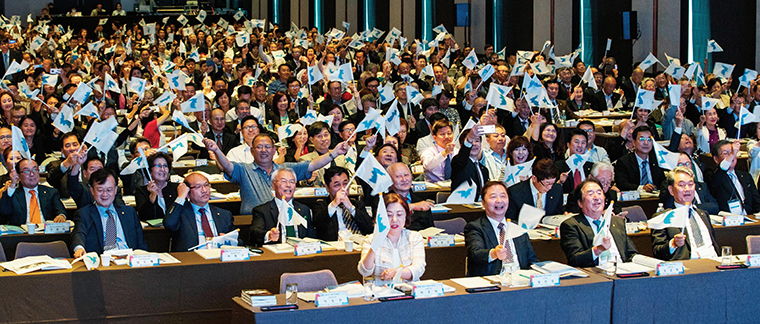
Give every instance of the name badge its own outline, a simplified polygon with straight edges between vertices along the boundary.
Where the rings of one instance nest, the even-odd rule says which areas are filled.
[[[196,167],[201,166],[206,166],[207,164],[207,159],[196,159],[196,164],[195,162]]]
[[[665,262],[657,265],[656,274],[658,276],[663,276],[683,274],[684,272],[684,267],[682,262]]]
[[[66,233],[70,232],[70,226],[69,222],[65,222],[61,223],[46,223],[45,226],[44,233],[47,234],[55,234]]]
[[[319,188],[315,188],[315,192],[314,195],[319,197],[320,196],[328,196],[328,193],[326,188],[322,187],[317,187]]]
[[[251,303],[253,307],[272,306],[277,305],[277,303],[276,296],[272,295],[267,295],[269,296],[251,296]]]
[[[418,184],[413,184],[413,190],[417,192],[421,191],[425,191],[427,190],[426,183],[416,183]]]
[[[640,193],[637,191],[624,191],[620,193],[620,200],[622,201],[626,201],[639,200],[640,198]]]
[[[413,286],[413,294],[415,299],[436,297],[443,296],[443,287],[441,283],[433,283],[427,284],[417,285]]]
[[[743,210],[740,199],[733,199],[728,201],[729,211],[732,214],[741,215],[743,214]]]
[[[349,305],[348,297],[347,292],[343,291],[337,292],[321,292],[316,294],[315,303],[317,307],[343,306]]]
[[[129,267],[144,267],[159,266],[159,258],[157,254],[148,254],[146,255],[131,255],[129,259]]]
[[[559,274],[553,273],[547,273],[549,274],[532,275],[530,279],[530,283],[531,287],[538,287],[559,286],[560,282]]]
[[[737,226],[744,225],[745,221],[745,220],[744,216],[740,215],[732,215],[730,216],[724,216],[723,219],[722,225],[725,226]]]
[[[639,233],[639,224],[637,223],[626,223],[626,230],[627,234]]]
[[[437,235],[429,237],[428,238],[428,246],[431,247],[439,247],[454,246],[455,244],[454,235],[450,235],[444,234],[442,235]]]
[[[746,261],[747,266],[752,267],[756,267],[760,266],[760,254],[755,254],[751,255],[748,255],[747,258],[747,263]]]
[[[223,249],[221,251],[220,259],[222,262],[233,261],[241,261],[250,259],[250,255],[247,249],[243,248]]]
[[[314,242],[310,243],[300,243],[295,245],[294,252],[295,255],[298,256],[314,254],[323,252],[322,251],[322,250],[320,242]]]

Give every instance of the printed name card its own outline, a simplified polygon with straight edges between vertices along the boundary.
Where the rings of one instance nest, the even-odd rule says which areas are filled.
[[[342,306],[349,305],[348,296],[346,291],[341,291],[337,292],[321,292],[316,294],[315,303],[317,307],[321,307]]]
[[[658,276],[663,276],[683,274],[684,272],[684,267],[682,262],[665,262],[657,265],[656,274]]]
[[[131,255],[129,258],[129,267],[144,267],[159,266],[159,258],[157,254],[147,254],[145,255]]]
[[[639,224],[637,223],[626,223],[626,230],[627,234],[631,234],[638,233],[639,231]]]
[[[315,188],[315,192],[314,195],[318,197],[323,196],[328,196],[328,194],[327,189],[323,187],[318,187],[320,188]]]
[[[241,261],[250,259],[250,255],[247,249],[243,248],[235,248],[231,249],[221,249],[220,259],[222,262],[233,261]]]
[[[424,172],[424,169],[422,165],[413,165],[411,168],[412,173],[415,174],[419,174]]]
[[[624,191],[620,193],[620,200],[622,201],[626,201],[639,200],[640,198],[640,193],[637,191]]]
[[[70,226],[69,222],[64,222],[62,223],[46,223],[44,233],[47,234],[53,234],[68,233],[70,230]]]
[[[427,190],[426,183],[416,183],[418,184],[413,184],[413,190],[417,192],[422,191],[423,191]]]
[[[269,295],[265,296],[251,296],[251,303],[253,307],[273,306],[278,304],[277,303],[276,296],[272,295]]]
[[[434,283],[417,285],[413,286],[413,294],[416,299],[423,298],[427,298],[443,296],[443,285],[438,282]]]
[[[746,261],[747,266],[752,267],[756,267],[760,266],[760,254],[755,254],[751,255],[748,255],[747,258],[747,263]]]
[[[530,279],[530,283],[531,287],[538,287],[559,286],[560,282],[559,274],[553,273],[547,273],[549,274],[532,275]]]
[[[296,244],[294,250],[294,254],[297,256],[308,255],[312,254],[321,253],[322,251],[320,242],[313,242],[311,243],[302,243]]]
[[[732,226],[739,226],[744,225],[745,221],[745,219],[743,215],[731,215],[729,216],[724,216],[723,218],[722,225],[727,227]]]
[[[455,244],[454,235],[450,235],[444,234],[442,235],[437,235],[429,237],[428,238],[428,246],[431,247],[441,247],[454,246]]]
[[[205,166],[209,163],[207,163],[207,159],[196,159],[196,167],[201,166]]]

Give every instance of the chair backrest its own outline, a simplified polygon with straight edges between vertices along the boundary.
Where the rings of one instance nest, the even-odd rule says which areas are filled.
[[[53,258],[71,258],[68,248],[65,241],[57,241],[42,243],[37,243],[23,242],[17,244],[15,258],[16,259],[30,256],[47,255]]]
[[[0,262],[4,262],[7,261],[7,260],[4,249],[3,248],[2,243],[0,243]]]
[[[760,254],[760,235],[747,235],[746,238],[748,254]]]
[[[648,220],[648,219],[641,206],[635,205],[637,206],[631,206],[622,208],[622,211],[625,212],[627,211],[628,213],[625,217],[631,222],[643,222]]]
[[[319,291],[329,286],[337,285],[337,281],[332,271],[327,269],[312,272],[290,273],[282,273],[280,281],[280,292],[281,294],[285,293],[286,284],[294,283],[298,285],[298,291],[305,292]]]
[[[436,203],[438,204],[445,203],[449,196],[450,196],[450,192],[440,192],[436,193]]]
[[[444,229],[444,233],[449,234],[462,234],[464,230],[466,224],[466,220],[461,217],[445,220],[440,220],[434,221],[434,226],[437,228]]]

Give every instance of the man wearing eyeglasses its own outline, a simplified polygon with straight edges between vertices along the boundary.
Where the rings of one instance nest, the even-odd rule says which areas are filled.
[[[220,108],[216,108],[211,111],[211,128],[205,135],[205,137],[214,141],[220,147],[223,154],[227,154],[231,149],[238,145],[238,138],[234,135],[224,130],[226,129],[225,112]],[[202,154],[205,150],[201,150]]]
[[[287,167],[281,167],[272,172],[271,188],[275,193],[275,197],[268,202],[254,208],[252,212],[252,223],[250,227],[249,239],[249,243],[259,246],[272,243],[284,243],[287,237],[305,238],[304,237],[316,238],[316,234],[312,220],[311,211],[308,206],[292,199],[296,188],[297,178],[294,170]],[[303,224],[296,226],[285,224],[280,221],[280,206],[289,205],[302,217],[306,220],[307,224],[304,226]]]
[[[590,155],[589,156],[588,161],[594,163],[602,161],[605,162],[611,162],[607,152],[603,147],[597,146],[595,144],[595,126],[592,121],[588,120],[581,120],[578,125],[577,128],[587,133],[588,140],[586,148]],[[565,157],[569,156],[569,154]]]
[[[506,216],[511,219],[517,221],[520,211],[525,204],[541,209],[545,210],[546,215],[559,215],[564,213],[562,185],[555,185],[559,176],[559,172],[555,164],[550,159],[546,158],[535,162],[532,167],[532,175],[530,179],[512,186],[508,189],[509,197],[509,206]]]
[[[242,129],[242,123],[245,117],[250,116],[254,116],[259,123],[263,123],[264,119],[262,114],[260,110],[256,109],[252,110],[248,101],[240,100],[236,104],[235,108],[228,111],[225,116],[226,120],[231,120],[227,122],[226,121],[225,130],[230,133],[235,134],[239,133]]]
[[[720,210],[732,213],[745,215],[760,212],[760,194],[757,189],[752,177],[749,173],[735,169],[737,162],[741,146],[740,142],[736,140],[732,143],[726,140],[720,140],[712,146],[711,152],[714,160],[718,165],[707,182],[710,188],[710,191],[718,202]]]
[[[55,222],[63,222],[67,221],[65,208],[61,200],[57,189],[42,185],[40,185],[39,169],[37,163],[33,160],[23,159],[10,171],[11,185],[8,190],[4,193],[0,199],[0,215],[5,223],[18,226],[29,223],[39,224],[51,220]],[[20,191],[17,184],[21,184]]]
[[[634,151],[625,155],[618,160],[615,165],[615,181],[618,188],[623,191],[629,191],[634,190],[652,192],[656,190],[665,179],[664,171],[659,167],[653,149],[652,130],[646,126],[639,126],[634,129],[632,135],[634,143]]]
[[[694,183],[694,194],[690,196],[694,199],[689,202],[699,209],[703,210],[712,215],[717,215],[719,211],[718,203],[711,194],[706,183],[697,181],[692,170],[691,177]],[[674,202],[674,198],[670,190],[668,189],[670,184],[666,181],[661,187],[659,200],[663,205],[665,209],[675,208]],[[693,170],[692,159],[686,154],[681,152],[677,166]]]
[[[172,232],[172,245],[171,250],[175,252],[186,252],[190,248],[206,242],[206,239],[220,236],[235,230],[234,221],[231,212],[209,204],[211,188],[209,181],[205,176],[199,173],[190,173],[185,177],[184,182],[179,184],[177,188],[177,197],[163,220],[163,224],[166,229]],[[238,245],[242,245],[242,239],[238,238]]]

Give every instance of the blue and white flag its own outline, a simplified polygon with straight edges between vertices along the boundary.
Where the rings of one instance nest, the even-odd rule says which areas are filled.
[[[372,243],[371,247],[372,251],[378,251],[383,244],[387,237],[388,233],[390,229],[390,221],[388,217],[384,200],[381,195],[379,199],[378,205],[375,213],[376,219],[372,237]]]
[[[38,36],[36,36],[30,45],[32,50],[35,51],[36,51],[47,41],[45,38]]]
[[[180,15],[177,19],[178,22],[183,26],[187,24],[188,23],[188,19],[183,15]]]
[[[503,86],[493,83],[489,86],[489,91],[486,98],[489,105],[502,109],[510,111],[514,111],[514,103],[513,99],[508,97],[509,93],[512,91],[512,87]]]
[[[42,76],[42,84],[43,86],[47,85],[55,88],[58,80],[58,75],[56,74],[51,74],[43,73]]]
[[[636,108],[647,108],[651,106],[651,102],[653,102],[655,97],[655,92],[653,91],[646,90],[642,88],[639,88],[636,98],[635,105]]]
[[[147,81],[144,79],[139,78],[135,77],[132,77],[130,81],[130,89],[137,94],[138,94],[139,98],[142,99],[144,94],[144,92],[147,86]]]
[[[197,49],[196,49],[187,56],[187,59],[191,59],[195,61],[197,64],[200,60],[200,56]]]
[[[473,87],[470,79],[468,79],[467,83],[465,85],[464,90],[464,94],[466,95],[473,91]]]
[[[451,49],[447,49],[446,53],[442,60],[441,58],[441,63],[445,65],[448,69],[451,65],[450,58]]]
[[[669,97],[671,106],[680,106],[680,101],[682,92],[682,88],[680,84],[668,84]]]
[[[707,44],[707,53],[722,52],[723,52],[723,50],[721,46],[714,40],[712,39],[708,39]]]
[[[353,73],[351,63],[346,63],[339,66],[337,70],[329,76],[331,81],[338,81],[342,83],[346,84],[353,80]]]
[[[121,175],[134,174],[137,170],[142,168],[147,169],[148,169],[148,165],[147,160],[148,159],[144,158],[144,154],[137,154],[135,158],[120,172]],[[134,152],[132,153],[136,153],[138,152]]]
[[[574,173],[575,170],[579,170],[583,173],[583,166],[588,160],[590,156],[590,151],[587,151],[583,154],[572,154],[566,159],[566,163],[570,169],[570,173]]]
[[[27,84],[26,81],[21,81],[23,82],[18,83],[18,88],[21,94],[26,97],[33,100],[37,100],[41,102],[43,102],[37,97],[40,92],[40,89],[35,89],[37,90],[32,91]]]
[[[6,76],[15,74],[16,73],[20,72],[27,69],[30,66],[28,62],[24,60],[23,59],[21,63],[16,62],[18,61],[13,60],[10,65],[5,74],[3,78]]]
[[[393,101],[393,102],[384,117],[385,119],[385,129],[390,136],[396,135],[400,130],[400,115],[398,110],[397,99]]]
[[[266,27],[265,20],[263,19],[253,19],[253,27],[255,28],[259,28],[263,29]]]
[[[438,84],[434,84],[431,93],[431,97],[434,97],[442,92],[443,89],[441,85]]]
[[[714,108],[721,100],[719,99],[711,98],[703,96],[701,98],[702,102],[701,111],[704,112]]]
[[[14,151],[20,152],[23,157],[27,159],[31,159],[31,155],[29,149],[29,147],[21,129],[16,126],[12,126],[12,146]]]
[[[379,92],[380,99],[382,104],[386,104],[391,101],[395,99],[395,95],[393,89],[393,87],[390,82],[389,82],[384,85],[384,86],[380,87]]]
[[[658,143],[652,137],[652,142],[654,143],[654,147],[658,165],[662,168],[669,170],[673,170],[678,164],[678,160],[680,156],[680,153],[672,152],[668,150],[660,144]]]
[[[427,75],[433,77],[434,77],[434,75],[433,66],[429,64],[420,71],[420,77],[421,79],[423,75]]]
[[[106,91],[113,91],[121,94],[121,90],[118,83],[114,80],[110,74],[111,73],[105,73],[105,80],[104,80]]]
[[[488,64],[485,66],[478,72],[481,78],[481,84],[486,81],[489,80],[491,76],[495,73],[495,68],[490,64]]]
[[[240,11],[237,11],[235,15],[232,17],[236,20],[239,20],[243,18],[244,16],[244,14],[242,10],[238,10]]]
[[[384,167],[376,160],[374,156],[370,154],[362,162],[357,169],[355,175],[365,181],[372,189],[371,195],[377,195],[382,192],[386,192],[393,183],[393,181],[386,171]]]
[[[200,23],[203,23],[207,16],[207,14],[205,10],[200,10],[196,18]]]
[[[180,90],[185,91],[186,89],[185,85],[186,85],[184,73],[180,70],[176,70],[172,72],[173,73],[167,75],[168,83],[170,87],[171,90]]]
[[[506,47],[503,47],[497,54],[498,59],[502,60],[506,60]]]
[[[519,213],[518,220],[518,224],[523,230],[527,231],[535,229],[538,225],[543,217],[545,216],[546,212],[545,210],[537,208],[528,204],[523,203]]]
[[[477,66],[479,59],[478,61],[477,55],[475,52],[475,50],[471,50],[467,57],[466,56],[462,62],[464,66],[471,70],[475,70],[476,65]]]
[[[567,68],[572,67],[573,63],[573,58],[571,54],[570,54],[562,56],[556,57],[555,64],[556,68],[569,67]]]
[[[153,102],[154,105],[159,106],[166,106],[172,103],[174,99],[176,99],[177,96],[171,91],[164,91],[164,93],[156,99]]]
[[[172,121],[176,122],[178,124],[192,131],[197,133],[196,131],[191,128],[185,116],[181,111],[175,110],[174,109],[172,116]]]
[[[191,112],[201,112],[205,111],[205,100],[202,92],[200,92],[195,95],[180,105],[182,112],[188,113]]]
[[[398,65],[402,62],[399,56],[399,50],[394,48],[389,48],[386,52],[386,61],[388,61],[394,64],[394,65]]]
[[[381,114],[380,110],[370,108],[367,113],[363,119],[356,127],[355,133],[361,132],[366,130],[375,128],[379,128],[384,121],[383,117]]]
[[[594,237],[592,245],[595,246],[600,245],[605,237],[610,237],[612,240],[612,234],[611,236],[610,228],[612,220],[612,214],[613,206],[615,202],[612,201],[600,219],[602,223],[598,227],[597,232]],[[616,243],[612,243],[613,247]]]
[[[158,149],[160,150],[163,148],[167,148],[171,149],[173,158],[174,162],[180,159],[183,155],[187,153],[188,149],[188,143],[187,134],[183,134],[165,145],[165,146]]]
[[[508,187],[509,187],[520,182],[522,178],[529,178],[532,174],[532,166],[535,160],[536,159],[532,159],[528,161],[517,165],[511,165],[510,163],[506,163],[502,175],[501,180],[506,183]]]
[[[663,72],[669,75],[670,75],[677,80],[681,79],[685,73],[686,69],[679,65],[675,64],[670,64],[666,70]]]
[[[92,88],[85,83],[84,82],[80,82],[76,88],[75,92],[72,95],[69,100],[73,100],[81,104],[85,103],[91,94],[92,92]]]
[[[751,112],[742,105],[741,107],[739,119],[734,125],[737,129],[741,126],[753,123],[760,121],[760,118]]]
[[[646,225],[651,229],[656,230],[663,229],[671,227],[676,228],[685,228],[688,223],[688,218],[689,210],[690,206],[687,205],[674,209],[669,210],[648,220]]]
[[[317,121],[318,115],[318,114],[315,110],[307,109],[307,110],[303,116],[302,115],[299,122],[307,127]]]
[[[443,24],[441,24],[434,28],[433,27],[433,31],[437,33],[448,33],[447,30]]]
[[[67,133],[73,130],[74,126],[74,121],[73,117],[74,113],[72,108],[68,105],[63,105],[53,122],[53,126],[60,130],[63,133]]]
[[[538,75],[548,75],[550,72],[550,70],[544,61],[538,61],[540,62],[530,63],[530,65],[534,73]]]
[[[718,62],[715,62],[715,64],[713,70],[713,74],[718,77],[723,77],[721,78],[727,79],[731,78],[735,65]]]
[[[107,154],[114,144],[118,137],[117,133],[111,130],[101,129],[100,130],[90,129],[85,137],[85,141],[91,144],[100,152]]]
[[[407,93],[407,97],[408,101],[412,102],[413,105],[418,105],[424,98],[424,97],[417,89],[410,85],[407,85],[405,88]]]
[[[74,116],[84,116],[93,117],[97,119],[100,119],[98,112],[98,110],[92,102],[89,102],[81,109],[74,114]]]
[[[681,62],[680,59],[673,57],[670,56],[665,53],[666,54],[664,54],[668,62],[668,66],[673,65],[681,66]]]
[[[300,124],[294,123],[293,124],[289,124],[284,126],[280,126],[277,130],[278,136],[280,141],[284,141],[288,138],[293,136],[300,131],[304,127]]]
[[[475,202],[477,186],[469,180],[468,180],[461,183],[450,195],[446,201],[446,204],[471,204]]]
[[[595,89],[598,89],[598,85],[597,85],[593,76],[593,74],[590,68],[587,68],[581,80],[586,82],[588,87]]]
[[[310,86],[318,82],[324,78],[323,74],[317,66],[308,66],[307,68],[308,78],[308,82]]]
[[[278,221],[281,226],[298,226],[300,225],[306,227],[308,226],[306,219],[299,214],[290,204],[281,199],[275,199],[276,204],[278,208]],[[284,234],[286,232],[282,231],[280,232]]]
[[[758,73],[757,71],[749,69],[745,69],[743,74],[739,79],[741,87],[742,86],[748,88],[750,87],[751,81],[757,79]]]
[[[663,64],[650,52],[648,56],[645,59],[645,60],[640,63],[638,67],[642,70],[646,70],[647,69],[656,63]]]

